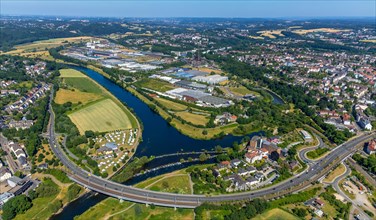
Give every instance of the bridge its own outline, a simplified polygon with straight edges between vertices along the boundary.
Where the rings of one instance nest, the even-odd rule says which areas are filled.
[[[50,122],[48,128],[49,144],[53,152],[66,167],[69,171],[68,176],[75,182],[89,189],[106,195],[124,200],[147,204],[152,204],[169,207],[195,208],[204,202],[212,202],[217,203],[227,201],[248,200],[256,198],[275,198],[304,188],[325,175],[338,163],[356,151],[356,146],[370,139],[375,137],[375,133],[367,133],[353,139],[345,143],[334,149],[323,158],[318,161],[313,162],[306,170],[298,175],[294,176],[287,180],[263,189],[230,194],[216,195],[211,196],[203,195],[179,194],[160,192],[137,188],[120,184],[94,175],[86,171],[79,167],[68,158],[60,147],[56,142],[55,129],[55,116],[50,102],[49,108],[50,114]],[[50,101],[52,100],[53,96],[53,92],[51,92]]]

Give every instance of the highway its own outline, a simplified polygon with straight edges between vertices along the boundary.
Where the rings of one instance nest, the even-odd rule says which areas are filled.
[[[338,147],[321,159],[313,163],[306,171],[283,182],[259,190],[213,196],[185,194],[178,194],[152,191],[144,189],[140,189],[114,182],[91,174],[74,164],[64,153],[56,141],[54,126],[55,121],[55,116],[50,102],[49,106],[50,116],[50,121],[48,129],[49,141],[50,146],[53,152],[67,168],[69,171],[68,176],[75,182],[87,188],[100,193],[120,199],[136,202],[171,207],[194,208],[204,202],[217,202],[241,200],[247,200],[259,197],[269,196],[273,193],[277,197],[292,191],[294,187],[306,186],[315,181],[327,173],[334,165],[332,162],[338,162],[343,160],[355,150],[355,146],[369,139],[376,135],[374,133],[366,134],[353,139]],[[53,97],[53,91],[52,89],[50,100],[51,101]]]

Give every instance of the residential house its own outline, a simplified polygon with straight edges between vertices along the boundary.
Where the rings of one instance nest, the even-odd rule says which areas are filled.
[[[12,175],[9,169],[5,167],[1,167],[0,170],[0,182],[2,182],[6,180],[12,176]]]
[[[325,203],[321,200],[321,199],[317,198],[314,200],[314,204],[318,206],[319,207],[323,207]]]
[[[350,115],[346,113],[346,115],[345,113],[342,117],[343,123],[345,125],[350,125],[351,123],[351,116]]]
[[[28,129],[33,125],[33,121],[31,120],[21,120],[19,121],[11,120],[8,125],[11,128],[16,128],[16,130],[22,129],[20,130]]]
[[[24,157],[26,158],[27,157],[24,151],[18,143],[10,142],[8,146],[9,148],[14,154],[17,158]]]
[[[259,172],[256,172],[254,176],[260,183],[264,178],[265,177],[263,173]]]
[[[214,121],[215,124],[225,124],[229,123],[234,122],[237,120],[237,116],[233,115],[229,113],[226,112],[221,115],[216,116],[215,120]]]
[[[376,153],[376,140],[374,140],[376,139],[372,140],[369,142],[368,143],[365,148],[365,152],[370,155]]]
[[[22,156],[21,156],[17,158],[18,161],[20,166],[23,168],[28,168],[28,165],[26,157]]]
[[[255,177],[250,177],[246,179],[247,185],[252,186],[258,183],[259,183],[259,179],[258,181]]]
[[[320,209],[316,209],[314,212],[314,214],[321,218],[323,215],[324,214],[322,210]]]
[[[359,125],[362,129],[367,130],[372,130],[372,126],[369,120],[367,119],[369,118],[363,117],[362,116],[358,122]]]
[[[230,161],[232,167],[236,167],[240,165],[239,164],[241,163],[241,160],[238,159],[234,159]]]

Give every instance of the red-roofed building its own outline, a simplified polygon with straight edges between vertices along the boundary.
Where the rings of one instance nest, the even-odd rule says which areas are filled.
[[[253,163],[259,160],[262,160],[263,156],[264,155],[262,151],[256,151],[256,150],[245,154],[245,160],[249,163]]]
[[[368,143],[366,149],[365,148],[366,153],[371,154],[372,154],[376,153],[376,140],[374,140],[376,139],[372,140],[369,142]]]
[[[351,123],[351,119],[350,121],[351,117],[349,114],[345,114],[342,116],[343,124],[346,125],[350,125]]]

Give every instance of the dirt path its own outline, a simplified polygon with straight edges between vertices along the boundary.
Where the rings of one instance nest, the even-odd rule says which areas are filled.
[[[189,179],[189,183],[191,191],[191,194],[194,194],[193,183],[191,179],[191,176],[188,174],[187,174]]]
[[[121,213],[125,212],[134,206],[136,203],[133,203],[132,205],[121,211],[114,213],[110,215],[106,214],[103,219],[106,220],[112,217]]]
[[[38,173],[34,173],[33,175],[32,173],[32,176],[41,180],[45,177],[51,178],[52,181],[56,183],[59,187],[67,187],[73,183],[63,183],[56,179],[53,175],[49,174]]]

